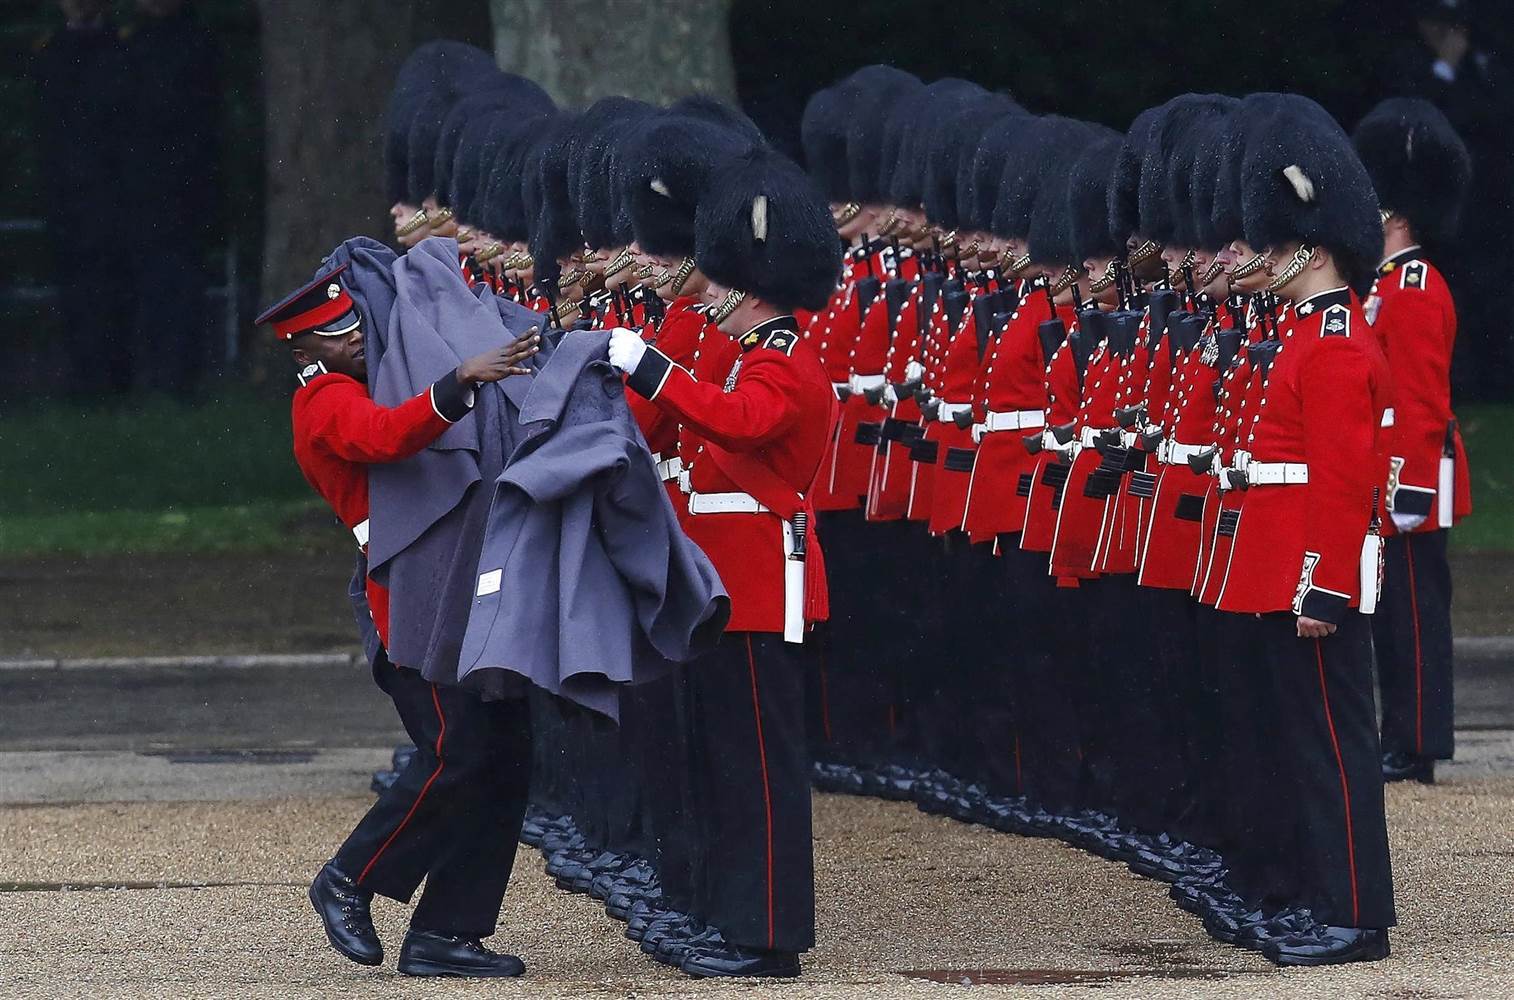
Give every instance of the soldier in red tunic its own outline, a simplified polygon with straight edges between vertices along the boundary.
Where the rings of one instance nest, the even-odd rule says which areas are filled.
[[[1390,467],[1384,502],[1385,560],[1382,603],[1372,622],[1382,709],[1383,771],[1385,779],[1434,782],[1434,761],[1452,758],[1454,747],[1452,682],[1451,579],[1446,549],[1448,529],[1472,508],[1466,456],[1450,397],[1450,369],[1457,322],[1453,298],[1441,272],[1428,260],[1420,241],[1439,246],[1454,235],[1471,170],[1469,153],[1444,115],[1426,100],[1391,98],[1376,107],[1357,127],[1353,140],[1374,182],[1384,216],[1384,255],[1364,311],[1386,354],[1393,378],[1394,395],[1388,436]]]
[[[369,903],[375,892],[405,903],[426,880],[398,961],[401,973],[422,976],[514,976],[524,971],[519,958],[490,951],[479,942],[493,934],[513,861],[512,832],[520,828],[529,778],[530,730],[522,702],[511,700],[486,703],[470,692],[425,682],[415,670],[389,663],[381,648],[373,664],[374,678],[392,699],[418,750],[315,879],[309,894],[333,947],[349,959],[368,966],[382,963],[384,953],[369,916]],[[293,400],[294,451],[302,471],[363,549],[368,539],[368,465],[402,460],[424,449],[453,423],[470,415],[475,385],[527,372],[519,363],[537,350],[536,330],[464,363],[413,399],[393,409],[376,405],[367,392],[363,325],[338,268],[326,272],[258,317],[291,346],[301,385]],[[367,580],[367,600],[380,642],[388,644],[388,593],[380,584]]]
[[[711,558],[731,593],[732,616],[721,648],[690,671],[698,809],[706,819],[706,877],[678,946],[661,952],[695,976],[795,976],[799,955],[815,942],[808,761],[804,736],[805,636],[810,623],[826,617],[824,574],[813,529],[812,490],[836,412],[836,398],[820,361],[801,337],[791,310],[823,306],[839,274],[840,248],[826,203],[799,169],[773,152],[755,149],[722,167],[697,205],[695,260],[711,281],[709,318],[735,350],[721,382],[701,380],[630,330],[612,332],[609,360],[628,375],[628,387],[676,416],[682,427],[688,534]]]
[[[1294,319],[1256,366],[1260,390],[1225,478],[1245,496],[1237,512],[1229,567],[1217,595],[1217,608],[1249,623],[1258,661],[1241,669],[1263,669],[1272,682],[1277,710],[1273,737],[1281,781],[1266,798],[1267,805],[1292,821],[1277,828],[1294,875],[1293,898],[1284,913],[1238,920],[1277,928],[1257,938],[1268,958],[1286,966],[1378,960],[1389,954],[1387,929],[1396,922],[1372,690],[1369,614],[1377,597],[1379,527],[1387,466],[1383,421],[1391,390],[1388,366],[1353,289],[1368,286],[1382,242],[1371,181],[1341,128],[1312,102],[1291,96],[1262,102],[1239,162],[1246,243],[1266,249],[1269,290],[1292,303]]]

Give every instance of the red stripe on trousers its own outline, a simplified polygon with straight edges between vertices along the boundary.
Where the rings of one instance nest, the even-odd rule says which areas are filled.
[[[358,884],[362,883],[374,865],[409,822],[434,782],[443,773],[444,763],[441,757],[446,727],[446,721],[438,698],[436,684],[431,684],[433,703],[440,722],[440,727],[435,746],[435,752],[438,758],[438,765],[422,787],[416,799],[401,822],[381,846],[356,880]]]
[[[1412,546],[1409,535],[1404,535],[1405,551],[1407,562],[1409,591],[1413,624],[1416,689],[1416,754],[1423,754],[1423,715],[1422,662],[1420,617],[1417,605],[1417,596]]]
[[[1359,926],[1359,902],[1349,786],[1329,703],[1323,663],[1321,640],[1315,639],[1317,665],[1325,716],[1337,763],[1342,788],[1352,899],[1352,926]]]
[[[746,637],[746,644],[752,690],[752,696],[763,788],[766,824],[766,872],[768,939],[768,948],[773,949],[775,940],[773,823],[771,798],[755,665],[749,632]]]

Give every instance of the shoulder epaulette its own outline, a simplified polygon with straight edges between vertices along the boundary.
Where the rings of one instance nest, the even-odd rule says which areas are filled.
[[[754,331],[742,339],[742,346],[745,351],[760,347],[779,351],[790,357],[799,340],[799,336],[794,330],[780,329],[768,333],[764,336]]]
[[[1425,290],[1427,283],[1428,269],[1424,261],[1416,260],[1403,265],[1400,271],[1401,275],[1399,283],[1401,289],[1408,289]]]
[[[1326,337],[1337,336],[1350,337],[1350,311],[1345,305],[1334,305],[1325,310],[1321,315],[1321,321],[1320,337]]]

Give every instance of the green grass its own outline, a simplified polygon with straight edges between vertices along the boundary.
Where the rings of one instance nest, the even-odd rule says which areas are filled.
[[[1450,536],[1453,549],[1463,551],[1514,551],[1514,440],[1509,431],[1514,415],[1514,404],[1478,404],[1457,407],[1471,470],[1473,512],[1452,531]]]
[[[240,391],[209,403],[189,404],[158,398],[87,409],[52,403],[11,411],[0,420],[0,555],[33,554],[242,551],[315,544],[347,544],[322,503],[303,480],[292,455],[287,401]]]

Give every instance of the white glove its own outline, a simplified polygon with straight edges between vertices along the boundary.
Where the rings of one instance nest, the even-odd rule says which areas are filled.
[[[925,370],[922,364],[917,360],[911,360],[906,364],[905,371],[905,382],[912,382],[922,380]]]
[[[627,374],[633,373],[644,356],[647,346],[638,332],[622,327],[611,330],[608,348],[608,359],[611,365],[618,370]]]
[[[1393,523],[1400,533],[1409,533],[1424,523],[1426,515],[1411,514],[1394,512],[1392,516]]]

